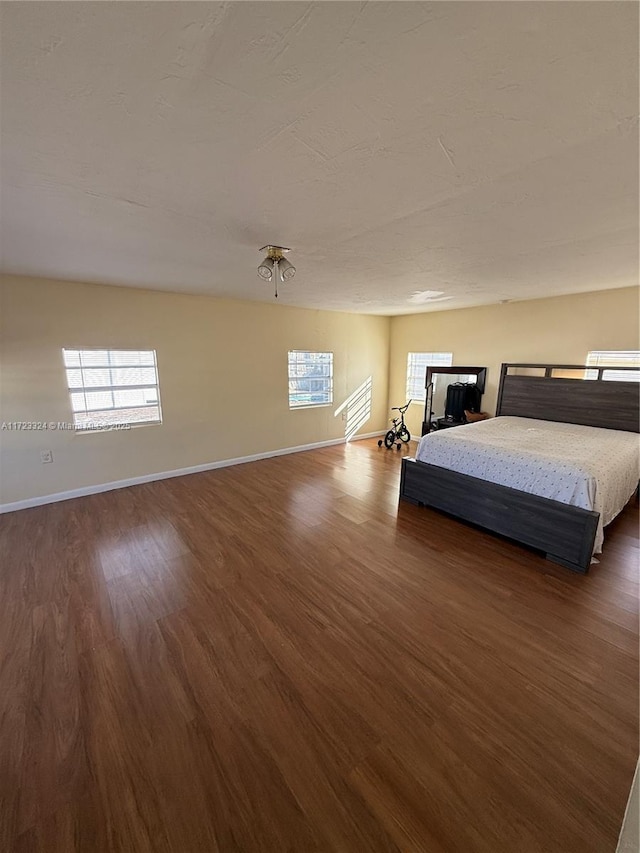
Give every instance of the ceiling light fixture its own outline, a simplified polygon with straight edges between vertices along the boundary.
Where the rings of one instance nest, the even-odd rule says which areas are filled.
[[[278,298],[278,277],[282,283],[289,281],[295,276],[296,268],[289,260],[284,257],[284,253],[291,251],[284,247],[272,245],[265,245],[260,250],[261,252],[266,251],[267,255],[257,268],[258,274],[264,281],[270,281],[275,278],[275,297]]]
[[[267,256],[261,263],[258,267],[258,274],[262,279],[266,281],[270,281],[273,275],[275,263],[273,259]]]

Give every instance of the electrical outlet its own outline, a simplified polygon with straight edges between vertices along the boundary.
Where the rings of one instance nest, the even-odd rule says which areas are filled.
[[[44,450],[40,452],[40,458],[42,464],[49,463],[53,463],[53,455],[51,450]]]

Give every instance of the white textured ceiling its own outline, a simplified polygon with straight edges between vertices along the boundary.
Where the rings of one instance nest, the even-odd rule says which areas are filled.
[[[28,2],[2,4],[2,211],[3,269],[8,272],[272,301],[274,289],[257,278],[258,248],[268,242],[291,246],[297,277],[279,289],[281,303],[391,315],[638,284],[638,4],[626,2],[416,2],[48,3]],[[416,292],[441,291],[448,298],[422,304]]]

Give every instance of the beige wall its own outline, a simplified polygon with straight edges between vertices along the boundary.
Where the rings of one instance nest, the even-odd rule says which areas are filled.
[[[583,362],[589,349],[638,349],[638,288],[630,288],[531,301],[389,318],[290,308],[283,306],[7,276],[0,280],[0,421],[72,421],[61,354],[62,347],[149,348],[157,351],[164,424],[118,432],[77,435],[70,432],[0,431],[0,503],[8,503],[105,483],[338,438],[345,434],[345,422],[333,413],[370,375],[372,379],[371,417],[360,432],[386,429],[390,406],[404,402],[407,351],[453,351],[455,363],[488,366],[488,384],[482,407],[493,412],[502,361]],[[334,354],[334,406],[290,412],[287,399],[286,358],[288,349],[331,350]],[[423,406],[412,405],[407,422],[414,436],[419,437]],[[54,464],[40,463],[40,450],[53,449]]]
[[[345,422],[333,412],[367,377],[372,376],[372,408],[370,420],[359,430],[364,433],[384,429],[387,419],[389,318],[316,311],[272,305],[95,285],[6,277],[0,283],[0,421],[72,421],[61,351],[63,347],[156,349],[163,416],[163,425],[134,428],[130,431],[75,435],[71,432],[0,431],[0,503],[8,503],[93,485],[269,451],[339,438],[345,434]],[[325,350],[334,352],[334,406],[290,412],[287,391],[287,351],[291,349]],[[40,463],[40,450],[52,449],[54,464]]]
[[[399,405],[405,400],[407,352],[412,351],[452,351],[454,364],[486,366],[488,370],[486,391],[482,408],[494,414],[501,362],[547,362],[583,365],[589,350],[639,349],[639,288],[626,288],[567,296],[391,318],[390,373],[390,405]],[[408,423],[411,432],[419,437],[424,404],[413,404],[410,408]]]

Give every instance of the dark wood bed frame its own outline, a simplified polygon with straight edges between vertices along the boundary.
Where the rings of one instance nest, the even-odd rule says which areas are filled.
[[[418,505],[432,507],[542,551],[548,559],[581,573],[589,571],[599,513],[547,499],[406,457],[402,461],[400,498]],[[602,380],[606,370],[634,370],[634,368],[588,368],[572,365],[502,364],[496,415],[525,417],[635,432],[640,432],[640,383]],[[577,376],[583,376],[586,369],[597,375],[595,379],[565,378],[568,372],[582,371]],[[526,372],[536,370],[539,376]]]

